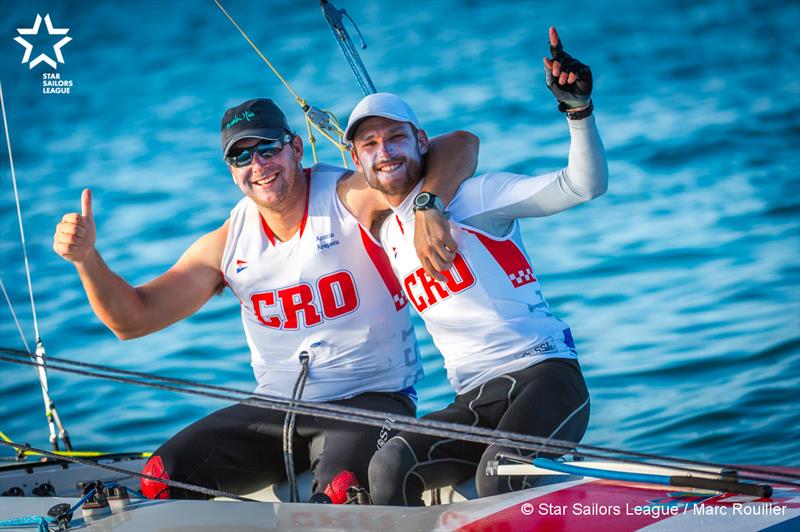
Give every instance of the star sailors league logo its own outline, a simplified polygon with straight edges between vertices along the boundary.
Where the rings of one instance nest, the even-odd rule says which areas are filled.
[[[65,63],[62,51],[62,47],[69,43],[73,38],[65,35],[71,30],[67,28],[55,28],[48,13],[42,18],[38,13],[31,28],[17,28],[18,35],[14,40],[24,48],[21,64],[28,64],[29,71],[43,63],[57,71],[59,64]],[[73,80],[62,79],[60,73],[47,71],[42,74],[42,94],[70,94],[73,86]],[[62,36],[56,43],[46,47],[42,44],[47,36]],[[46,29],[46,35],[42,29],[42,20]]]
[[[57,63],[65,63],[61,49],[65,45],[73,39],[65,34],[69,33],[69,28],[54,28],[48,13],[43,20],[41,15],[37,14],[32,28],[16,28],[19,35],[14,40],[25,48],[24,54],[21,63],[28,63],[31,70],[41,62],[45,63],[54,69],[58,68]],[[33,45],[24,36],[39,36],[41,21],[44,20],[48,35],[65,35],[57,43],[52,46],[55,60],[46,54],[42,52],[32,60],[30,59],[33,51]]]

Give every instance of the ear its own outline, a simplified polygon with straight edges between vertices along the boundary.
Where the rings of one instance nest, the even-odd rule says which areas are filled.
[[[304,150],[303,141],[299,135],[294,135],[294,136],[291,142],[292,148],[294,151],[298,162],[302,161]]]
[[[356,151],[354,146],[350,147],[350,152],[351,158],[356,168],[359,172],[363,173],[363,169],[361,165],[360,161],[357,156]]]
[[[228,168],[230,172],[233,183],[238,186],[238,184],[234,170],[234,168],[232,165],[228,165]]]
[[[429,149],[429,140],[426,132],[421,129],[417,131],[417,139],[419,150],[421,155],[425,155]]]

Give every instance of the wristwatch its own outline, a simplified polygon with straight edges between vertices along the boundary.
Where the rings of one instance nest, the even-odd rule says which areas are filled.
[[[581,120],[586,118],[593,113],[594,107],[592,101],[590,100],[588,105],[586,108],[579,111],[569,111],[565,108],[562,108],[561,102],[559,105],[559,110],[566,113],[568,119],[573,120]]]
[[[439,197],[429,192],[422,192],[416,196],[413,203],[413,211],[416,212],[422,210],[436,209],[443,213],[444,213],[444,206]]]

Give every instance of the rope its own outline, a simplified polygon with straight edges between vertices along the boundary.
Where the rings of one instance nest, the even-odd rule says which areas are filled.
[[[200,493],[210,496],[219,497],[225,497],[247,502],[256,502],[253,500],[230,493],[194,485],[178,481],[153,476],[88,460],[73,456],[68,456],[40,449],[34,448],[26,444],[24,445],[12,442],[0,441],[0,445],[10,447],[25,453],[32,452],[48,457],[97,468],[109,471],[129,477],[136,477],[162,483],[166,485]]]
[[[311,125],[316,129],[341,151],[344,165],[347,169],[347,160],[344,154],[350,147],[344,141],[343,131],[336,120],[332,121],[328,119],[332,114],[310,105],[296,92],[261,51],[236,21],[225,9],[218,0],[214,0],[214,2],[261,58],[285,87],[292,95],[305,114],[307,125],[309,125],[309,142],[311,146],[314,163],[318,162],[316,148],[316,140],[310,130]],[[332,134],[338,135],[338,139],[334,138]]]
[[[293,446],[293,438],[295,430],[296,415],[296,411],[290,407],[286,415],[283,430],[283,442],[284,460],[287,478],[290,486],[290,502],[299,502],[299,495],[297,485],[294,465]],[[294,386],[292,394],[292,402],[301,399],[308,374],[309,366],[309,356],[307,351],[303,351],[300,355],[301,368]]]
[[[0,279],[0,289],[2,289],[3,294],[7,303],[13,319],[19,333],[24,346],[26,351],[30,354],[32,353],[28,344],[21,326],[19,322],[15,311],[1,278]]]
[[[29,293],[32,312],[35,336],[37,339],[40,337],[33,293],[28,256],[27,251],[19,197],[12,152],[5,105],[2,87],[2,83],[0,83],[0,106],[2,109],[2,114],[12,179],[13,188],[16,206],[20,234],[22,246],[24,263]]]
[[[348,63],[360,86],[365,95],[373,94],[377,91],[347,31],[342,22],[342,16],[347,17],[353,25],[358,34],[362,44],[362,49],[366,49],[366,44],[362,35],[358,27],[349,15],[344,9],[338,9],[331,3],[327,0],[320,0],[321,9]]]
[[[36,526],[38,532],[50,532],[49,524],[55,521],[51,518],[47,518],[43,516],[27,516],[23,517],[13,518],[0,521],[0,528],[14,528]]]
[[[52,453],[59,456],[93,457],[101,457],[115,455],[119,453],[96,451],[81,451],[69,450],[65,451],[57,450]],[[142,452],[140,453],[132,453],[142,458],[147,458],[151,456],[153,452]],[[13,442],[7,435],[0,431],[0,440],[7,442]],[[26,452],[16,460],[18,460],[26,455],[35,455],[40,454],[35,452]]]
[[[740,477],[761,480],[771,479],[776,483],[800,487],[800,482],[791,482],[786,479],[800,480],[800,474],[781,472],[757,467],[707,462],[581,444],[574,442],[533,436],[511,432],[469,426],[427,419],[419,419],[409,416],[393,415],[395,428],[433,436],[491,444],[503,439],[504,443],[533,451],[540,447],[553,453],[639,464],[634,458],[646,460],[651,464],[694,473],[708,473],[696,467],[735,470],[740,473]],[[311,415],[348,422],[379,427],[385,422],[386,413],[339,405],[287,399],[230,388],[204,384],[188,380],[171,378],[58,358],[49,357],[48,366],[54,370],[181,393],[225,400],[238,400],[243,404],[287,412],[293,408],[300,414]],[[37,364],[22,357],[26,353],[1,347],[0,351],[17,357],[0,356],[0,360],[25,365]],[[89,368],[97,371],[74,369],[68,365]],[[134,378],[104,374],[113,373],[130,376]],[[161,381],[167,384],[146,381]]]
[[[44,365],[45,351],[39,332],[38,321],[35,305],[28,257],[20,203],[12,151],[3,91],[0,82],[0,108],[2,108],[2,115],[10,166],[22,249],[28,289],[31,306],[36,344],[35,354],[32,354],[13,310],[14,318],[21,335],[28,354],[41,363],[36,369],[40,384],[49,431],[49,439],[54,449],[58,451],[58,439],[61,438],[68,450],[72,450],[68,435],[60,419],[54,402],[49,394],[46,370]],[[3,286],[3,291],[10,308],[11,302]]]
[[[255,44],[232,17],[224,8],[218,0],[214,0],[215,3],[256,52],[288,90],[299,104],[302,108],[307,105],[304,99],[299,96],[271,63],[263,54]]]

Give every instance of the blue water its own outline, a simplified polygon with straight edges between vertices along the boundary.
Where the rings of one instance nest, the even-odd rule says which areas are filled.
[[[370,47],[361,55],[379,89],[403,94],[433,135],[462,127],[481,136],[480,171],[505,169],[536,175],[565,165],[568,130],[544,84],[541,58],[547,51],[547,27],[557,25],[567,49],[594,69],[596,114],[609,159],[611,189],[604,197],[560,215],[523,222],[525,240],[553,310],[572,326],[592,397],[592,417],[585,443],[735,463],[800,464],[800,92],[800,8],[796,2],[382,2],[340,1],[359,25]],[[50,354],[247,389],[254,386],[235,298],[229,293],[214,299],[194,317],[147,338],[121,343],[92,315],[73,267],[51,252],[52,232],[63,213],[78,209],[81,188],[94,189],[99,249],[112,268],[132,283],[143,283],[168,267],[196,237],[220,225],[240,195],[220,159],[218,125],[223,109],[250,97],[271,96],[287,111],[290,122],[302,128],[300,108],[212,2],[2,2],[0,8],[0,76],[5,94],[41,333]],[[113,450],[152,449],[178,429],[225,403],[52,372],[49,385],[74,442],[80,449]],[[344,119],[361,94],[314,1],[253,3],[230,0],[226,6],[300,95]],[[40,393],[32,369],[0,363],[0,430],[15,440],[48,445]],[[42,95],[42,64],[31,71],[24,63],[15,28],[31,27],[36,13],[50,13],[55,26],[71,28],[58,73],[75,84],[70,95]],[[33,337],[7,154],[0,156],[0,272],[30,342]],[[445,406],[451,397],[437,353],[417,320],[427,377],[420,388],[422,412]],[[0,311],[0,346],[23,347],[5,304]],[[337,163],[339,151],[320,145],[321,160]],[[49,47],[58,37],[36,41]]]

